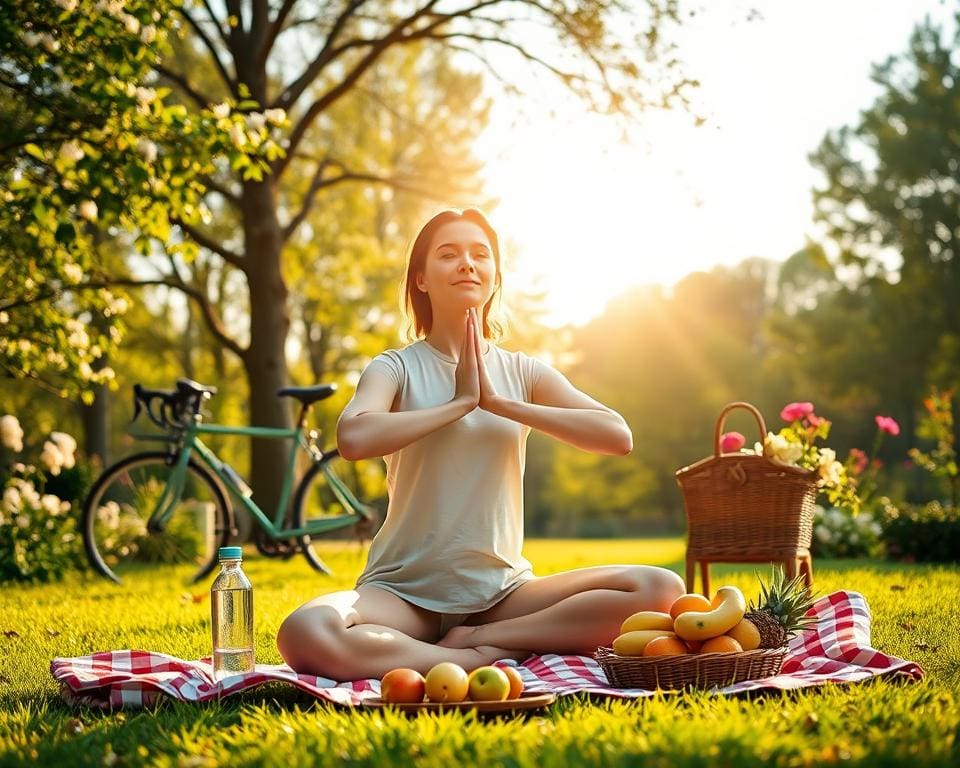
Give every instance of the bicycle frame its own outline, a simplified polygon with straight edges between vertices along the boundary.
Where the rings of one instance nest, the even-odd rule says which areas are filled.
[[[338,529],[363,517],[363,505],[323,460],[325,454],[308,442],[300,428],[287,429],[249,426],[239,427],[194,422],[184,431],[176,457],[176,464],[148,524],[162,527],[169,518],[182,495],[190,457],[194,451],[206,466],[247,510],[271,538],[277,539],[316,534]],[[293,439],[284,476],[282,489],[273,521],[250,496],[249,490],[236,481],[242,478],[232,476],[232,471],[198,436],[202,434],[232,435],[273,439]],[[319,463],[332,492],[347,514],[312,520],[306,525],[296,528],[284,527],[284,517],[293,487],[297,455],[300,450],[305,451],[315,463]],[[135,439],[158,440],[174,442],[173,438],[157,435],[133,435]]]

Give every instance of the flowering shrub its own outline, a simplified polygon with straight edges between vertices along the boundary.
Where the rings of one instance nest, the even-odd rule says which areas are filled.
[[[954,563],[960,561],[960,510],[957,506],[945,505],[938,501],[914,505],[905,504],[895,505],[884,499],[881,510],[887,554],[890,558],[908,561]]]
[[[64,573],[83,563],[81,540],[75,529],[75,517],[69,514],[76,499],[66,499],[52,492],[50,480],[68,473],[84,473],[75,460],[76,441],[67,433],[55,432],[42,444],[38,459],[39,466],[22,462],[24,432],[15,416],[5,415],[0,420],[0,454],[4,459],[0,468],[0,581],[49,581],[61,578]]]
[[[882,524],[868,511],[852,517],[847,511],[836,508],[827,509],[817,504],[814,511],[812,551],[815,556],[835,558],[870,557],[882,556],[884,549]]]

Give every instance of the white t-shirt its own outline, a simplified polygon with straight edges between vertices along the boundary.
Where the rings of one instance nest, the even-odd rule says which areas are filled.
[[[477,408],[462,418],[385,457],[389,503],[385,522],[372,542],[365,567],[356,584],[374,584],[418,606],[442,613],[472,613],[487,609],[533,575],[531,565],[521,554],[523,539],[523,475],[529,427]],[[380,353],[368,366],[396,380],[398,394],[396,411],[420,410],[448,403],[454,396],[456,361],[422,340],[403,348]],[[497,393],[516,400],[530,402],[532,392],[545,364],[523,353],[507,352],[490,343],[482,358]]]

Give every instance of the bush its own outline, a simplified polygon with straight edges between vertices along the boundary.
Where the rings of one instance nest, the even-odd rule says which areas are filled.
[[[65,433],[54,432],[43,444],[38,459],[39,466],[21,461],[24,457],[23,433],[15,417],[6,414],[0,421],[0,491],[0,581],[54,581],[84,563],[82,541],[76,529],[76,511],[89,483],[92,470],[89,466],[77,463],[74,454],[77,442]]]
[[[883,509],[883,536],[889,558],[915,561],[951,563],[960,561],[960,509],[951,505],[945,505],[937,500],[921,505],[895,505],[888,502]]]
[[[817,504],[815,509],[814,518],[813,538],[811,547],[813,556],[832,558],[875,557],[883,554],[882,526],[870,512],[864,512],[855,516],[850,512],[837,508],[825,509]]]

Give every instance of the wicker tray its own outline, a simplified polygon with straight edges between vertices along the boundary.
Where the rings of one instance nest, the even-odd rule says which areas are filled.
[[[599,647],[594,656],[613,686],[622,688],[665,689],[703,688],[722,687],[746,680],[761,679],[778,675],[787,652],[787,647],[728,653],[706,653],[675,656],[641,657],[618,655],[609,648]]]
[[[688,548],[695,556],[720,560],[725,555],[743,557],[754,553],[765,556],[778,552],[810,548],[814,507],[817,490],[817,473],[796,467],[782,465],[764,456],[739,453],[727,454],[721,452],[720,439],[726,415],[734,409],[746,409],[755,417],[762,442],[767,429],[759,411],[748,402],[729,403],[722,411],[715,426],[713,455],[677,471],[676,479],[682,491],[688,520]]]

